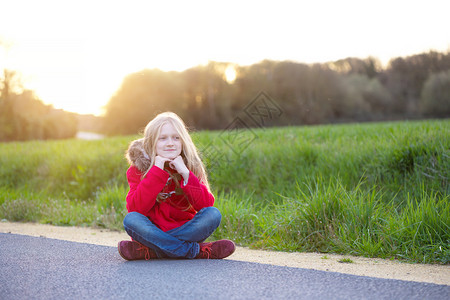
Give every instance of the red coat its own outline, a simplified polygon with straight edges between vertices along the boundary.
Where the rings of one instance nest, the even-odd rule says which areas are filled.
[[[161,191],[168,192],[175,190],[175,183],[173,182],[166,186],[169,176],[167,172],[155,166],[150,169],[145,178],[141,179],[142,173],[134,166],[130,166],[127,172],[127,177],[130,189],[126,198],[128,212],[138,212],[146,216],[157,226],[163,231],[167,231],[178,227],[182,225],[193,218],[197,211],[205,207],[213,206],[215,198],[191,171],[186,186],[181,179],[180,185],[185,195],[178,195],[174,194],[163,202],[157,202],[156,197]],[[193,207],[186,211],[189,206],[189,202]]]

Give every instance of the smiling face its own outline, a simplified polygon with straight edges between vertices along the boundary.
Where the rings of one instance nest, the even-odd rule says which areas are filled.
[[[156,143],[156,155],[169,159],[173,159],[180,155],[182,150],[182,142],[180,136],[171,123],[167,123],[162,125],[161,129],[160,134]]]

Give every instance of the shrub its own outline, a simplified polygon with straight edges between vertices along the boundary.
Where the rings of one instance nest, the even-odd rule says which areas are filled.
[[[422,92],[420,102],[420,108],[421,112],[425,115],[434,115],[444,117],[448,117],[450,114],[450,70],[430,75],[428,79],[425,83]]]

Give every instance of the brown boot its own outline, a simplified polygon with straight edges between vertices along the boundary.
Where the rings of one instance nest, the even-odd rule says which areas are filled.
[[[227,257],[234,253],[235,249],[235,243],[229,240],[220,240],[215,242],[203,243],[199,243],[200,247],[200,253],[194,258],[199,259],[222,259]]]
[[[134,241],[122,241],[118,243],[118,250],[120,255],[126,260],[140,260],[144,259],[147,260],[152,259],[156,259],[157,257],[156,253],[151,249],[145,246],[138,242]]]

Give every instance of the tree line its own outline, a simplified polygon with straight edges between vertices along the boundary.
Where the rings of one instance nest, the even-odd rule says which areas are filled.
[[[192,129],[223,129],[245,109],[263,91],[279,107],[280,115],[268,126],[279,126],[410,119],[429,118],[445,118],[450,116],[450,51],[443,53],[431,51],[411,56],[394,58],[384,68],[376,58],[347,58],[332,62],[309,64],[287,61],[277,61],[265,60],[249,66],[241,66],[218,62],[211,62],[179,72],[166,72],[156,69],[147,69],[128,75],[106,105],[106,113],[100,120],[102,133],[113,135],[138,133],[158,112],[173,111],[180,115]],[[32,91],[23,89],[17,72],[5,69],[0,79],[0,141],[70,138],[76,136],[80,116],[45,105]],[[225,76],[226,70],[231,66],[236,70],[236,78],[231,83]]]
[[[75,114],[61,110],[55,109],[50,105],[46,105],[37,97],[33,91],[24,89],[20,83],[20,79],[17,73],[13,71],[5,69],[0,79],[0,142],[33,140],[40,139],[61,139],[74,137],[77,131],[77,124]]]
[[[128,75],[116,93],[107,104],[104,119],[104,132],[112,135],[137,133],[157,113],[168,110],[176,112],[185,120],[188,125],[196,129],[222,129],[234,118],[263,90],[281,109],[282,115],[269,125],[278,126],[331,123],[450,117],[450,53],[430,52],[392,59],[384,69],[377,59],[370,57],[365,59],[349,58],[327,63],[308,64],[289,61],[273,61],[267,60],[248,66],[234,66],[237,76],[234,82],[227,82],[224,73],[230,63],[210,62],[206,65],[193,67],[182,72],[166,72],[156,69],[148,69]]]

